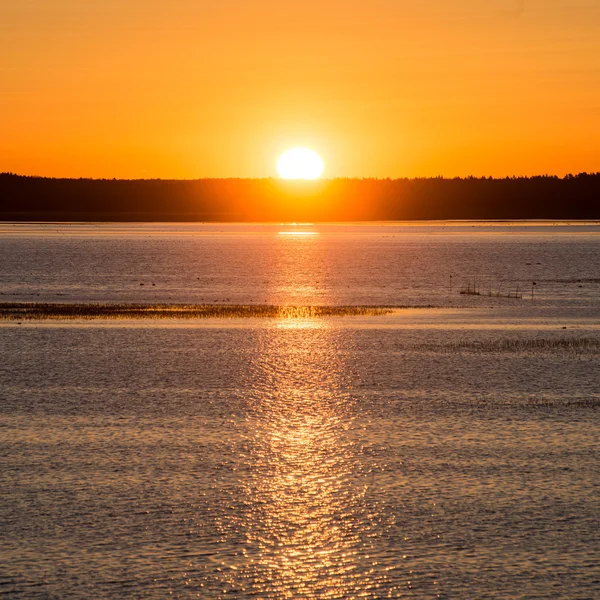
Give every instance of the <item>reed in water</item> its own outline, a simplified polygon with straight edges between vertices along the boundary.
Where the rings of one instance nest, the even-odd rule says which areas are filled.
[[[389,307],[351,306],[292,306],[258,305],[188,304],[129,304],[107,303],[0,303],[0,319],[13,321],[30,320],[81,319],[190,319],[217,318],[283,318],[287,319],[304,318],[358,316],[377,316],[391,313],[393,309]]]

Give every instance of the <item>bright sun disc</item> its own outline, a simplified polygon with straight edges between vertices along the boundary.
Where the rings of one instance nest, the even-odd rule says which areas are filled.
[[[277,170],[280,176],[284,179],[302,179],[311,180],[318,179],[324,171],[324,163],[316,152],[306,148],[295,148],[285,152],[279,159],[277,163]]]

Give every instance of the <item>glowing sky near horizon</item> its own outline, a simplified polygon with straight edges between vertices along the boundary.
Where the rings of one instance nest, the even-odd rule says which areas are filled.
[[[0,171],[57,176],[128,177],[276,177],[276,158],[291,147],[313,148],[327,164],[327,177],[379,177],[481,175],[523,175],[600,170],[600,0],[305,0],[301,4],[271,0],[94,0],[3,0],[0,4]]]

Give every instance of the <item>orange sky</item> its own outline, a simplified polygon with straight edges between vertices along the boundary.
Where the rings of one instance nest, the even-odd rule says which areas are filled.
[[[56,176],[197,178],[275,176],[276,157],[287,148],[303,144],[319,152],[327,165],[324,176],[374,177],[559,174],[600,170],[600,0],[579,0],[263,0],[1,0],[0,5],[0,171]]]

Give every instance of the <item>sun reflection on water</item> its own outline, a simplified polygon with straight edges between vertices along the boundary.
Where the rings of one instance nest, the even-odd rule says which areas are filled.
[[[347,366],[351,340],[328,321],[308,311],[304,315],[294,304],[302,294],[316,260],[323,260],[314,244],[300,237],[284,241],[275,268],[278,280],[273,289],[273,294],[282,294],[284,284],[290,308],[282,308],[274,326],[256,332],[256,346],[249,364],[245,386],[244,460],[238,467],[243,499],[230,513],[223,530],[225,543],[234,540],[243,545],[242,560],[236,559],[227,581],[230,590],[262,598],[376,598],[384,588],[386,597],[391,590],[387,571],[379,567],[372,554],[378,532],[382,531],[382,517],[367,496],[368,467],[353,433],[357,417]]]
[[[243,507],[228,535],[244,539],[244,562],[239,563],[228,582],[232,590],[242,590],[262,598],[329,598],[378,597],[373,591],[384,582],[385,573],[378,572],[370,554],[378,516],[376,509],[368,506],[365,496],[367,489],[360,461],[358,446],[348,434],[355,420],[355,407],[344,383],[346,352],[338,332],[321,319],[282,319],[280,327],[260,331],[259,347],[250,369],[249,396],[246,411],[246,460],[242,470],[248,474],[243,483]]]
[[[251,576],[253,590],[263,595],[285,597],[346,597],[357,590],[354,572],[360,548],[357,528],[364,489],[352,483],[356,450],[342,435],[352,419],[349,400],[340,388],[341,356],[327,326],[306,320],[298,320],[294,329],[280,329],[280,335],[265,338],[264,347],[253,367],[259,388],[252,405],[254,431],[252,453],[255,470],[249,495],[255,496],[254,510],[247,516],[247,542],[256,554]]]
[[[318,232],[314,231],[281,231],[277,233],[280,235],[302,236],[307,236],[318,235]]]

